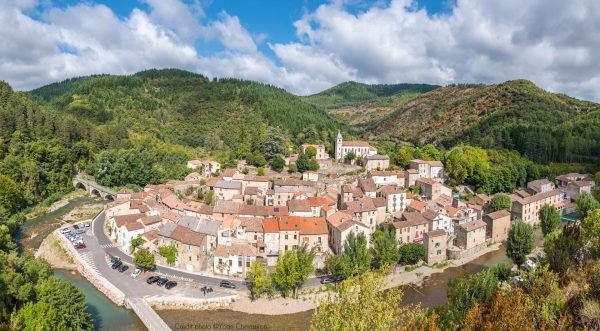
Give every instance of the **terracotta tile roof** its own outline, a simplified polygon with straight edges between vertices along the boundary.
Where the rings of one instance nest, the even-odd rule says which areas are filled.
[[[172,222],[175,223],[180,219],[184,216],[183,215],[175,213],[171,211],[163,211],[165,212],[161,212],[161,214],[162,218]]]
[[[206,235],[192,230],[184,226],[177,225],[169,237],[170,238],[184,244],[195,246],[203,246],[206,239]]]
[[[225,177],[233,177],[234,173],[235,175],[236,169],[224,169],[222,173],[222,176]]]
[[[438,184],[440,184],[439,183],[432,179],[421,177],[420,177],[415,180],[418,182],[423,183],[427,185],[432,186]]]
[[[276,233],[280,231],[279,225],[279,221],[277,219],[273,218],[267,218],[263,220],[263,224],[264,232],[267,233]]]
[[[332,226],[337,228],[338,227],[345,222],[351,221],[353,220],[353,216],[347,213],[340,211],[338,211],[328,217],[327,218],[327,222],[331,224]]]
[[[408,207],[415,210],[420,211],[420,212],[425,210],[427,207],[427,203],[417,200],[415,200],[411,202]]]
[[[418,174],[418,170],[416,169],[407,169],[406,172],[408,172],[410,174]]]
[[[229,246],[223,245],[218,245],[216,249],[214,250],[213,255],[216,257],[245,256],[257,256],[257,249],[253,246],[249,244],[242,244],[234,243]]]
[[[144,225],[142,223],[136,222],[129,222],[125,224],[124,223],[125,228],[129,231],[139,230],[144,229]]]
[[[322,196],[320,197],[309,197],[307,200],[310,206],[315,206],[313,207],[320,206],[331,206],[336,204],[336,201],[333,200],[327,197]]]
[[[427,162],[430,166],[437,167],[444,167],[443,163],[440,161],[434,160],[432,161],[426,161],[426,164]]]
[[[244,191],[244,195],[258,195],[258,187],[251,186],[247,186]]]
[[[486,226],[486,223],[481,220],[477,220],[473,221],[458,225],[455,225],[455,229],[457,228],[466,230],[467,232],[475,230]]]
[[[239,218],[240,222],[240,226],[245,228],[246,232],[258,232],[262,233],[263,231],[263,220],[258,218]]]
[[[509,216],[511,215],[509,211],[505,210],[501,210],[494,212],[484,215],[484,217],[487,217],[493,220]]]
[[[347,210],[353,213],[366,212],[371,211],[375,211],[376,207],[374,203],[372,198],[371,198],[367,196],[364,197],[354,201],[347,202],[345,205]]]
[[[211,177],[213,178],[209,178],[206,183],[206,186],[211,187],[212,187],[216,186],[217,182],[221,180],[223,178],[217,177]]]
[[[359,186],[362,187],[365,192],[375,192],[377,189],[376,185],[373,179],[371,178],[363,178],[359,179]]]
[[[120,215],[114,216],[115,224],[116,224],[118,228],[128,223],[136,222],[139,219],[145,216],[145,214],[139,213],[140,214]]]
[[[185,206],[185,204],[174,195],[171,195],[161,199],[162,203],[171,209],[183,210]]]
[[[438,237],[440,236],[444,236],[446,235],[446,231],[443,229],[439,229],[431,231],[425,233],[424,235],[428,236],[430,238]]]
[[[308,201],[306,200],[289,200],[288,203],[289,212],[311,212],[312,210]]]
[[[255,176],[247,175],[244,177],[244,181],[247,181],[252,182],[250,181],[257,182],[269,182],[269,177],[265,176]]]
[[[240,206],[239,210],[239,214],[242,215],[261,216],[263,217],[270,216],[269,210],[267,206],[257,205],[248,205],[244,204]]]
[[[289,214],[289,210],[287,206],[268,206],[269,216],[277,216],[281,217],[282,216],[286,216]]]
[[[434,200],[434,202],[443,207],[453,204],[452,203],[453,198],[445,194],[442,194]]]
[[[213,213],[230,214],[238,214],[241,208],[242,204],[237,202],[222,200],[217,200],[217,201],[213,209]]]
[[[120,194],[131,194],[135,192],[131,189],[124,188],[126,189],[122,189],[116,193]]]
[[[402,190],[397,187],[393,185],[386,185],[379,188],[378,192],[381,194],[386,196],[392,194],[402,194],[403,192]]]
[[[144,238],[147,242],[153,242],[158,237],[159,231],[158,229],[153,229],[155,230],[147,231],[140,235],[140,237]]]
[[[385,207],[387,205],[386,200],[385,198],[381,197],[377,197],[372,199],[375,206],[378,207]]]
[[[321,210],[328,212],[329,211],[335,209],[332,206],[326,205],[322,207]]]
[[[343,141],[342,144],[342,146],[347,146],[364,147],[370,147],[369,143],[365,141]]]
[[[519,203],[523,205],[529,204],[535,202],[545,199],[552,196],[559,195],[560,193],[559,189],[555,189],[550,191],[533,195],[531,196],[519,199],[516,200],[515,203]]]
[[[280,231],[299,231],[303,235],[324,234],[328,233],[325,217],[310,217],[290,216],[286,216],[282,217],[279,223]]]
[[[313,187],[315,186],[315,182],[311,181],[307,181],[296,179],[287,179],[283,180],[281,179],[277,179],[275,180],[274,181],[274,186],[304,186]]]
[[[145,226],[161,222],[161,217],[158,215],[154,215],[152,216],[147,216],[143,217],[140,219],[141,223]]]

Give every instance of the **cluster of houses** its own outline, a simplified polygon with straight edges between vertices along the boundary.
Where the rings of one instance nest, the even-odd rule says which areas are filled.
[[[463,257],[478,252],[490,243],[506,240],[512,219],[520,218],[532,224],[538,222],[538,210],[547,203],[564,213],[567,203],[564,196],[573,197],[588,189],[589,177],[570,173],[557,179],[560,187],[547,180],[531,181],[525,190],[512,193],[512,209],[488,212],[490,197],[480,194],[474,196],[467,202],[454,197],[451,189],[444,185],[446,177],[443,164],[438,161],[411,160],[408,170],[389,171],[389,159],[372,153],[372,146],[339,141],[340,151],[336,150],[336,159],[351,151],[370,160],[383,162],[368,170],[365,176],[325,176],[316,172],[303,174],[303,178],[273,178],[244,174],[242,164],[236,169],[222,169],[219,163],[209,160],[191,160],[187,166],[194,171],[182,181],[171,181],[161,185],[149,185],[137,193],[126,189],[118,192],[116,200],[105,207],[107,231],[114,242],[127,251],[133,251],[132,240],[139,237],[145,240],[141,245],[155,254],[158,263],[167,264],[166,258],[160,255],[160,247],[173,246],[178,249],[173,266],[189,271],[244,276],[253,260],[262,260],[269,266],[274,266],[282,253],[306,245],[320,256],[343,253],[345,238],[351,233],[363,233],[368,239],[378,229],[383,227],[395,232],[398,243],[422,243],[426,247],[428,263]],[[184,198],[185,192],[190,190],[213,191],[213,200],[211,205]],[[315,147],[319,161],[326,158],[323,145],[303,145],[302,148]],[[323,267],[323,259],[316,259],[316,268]]]

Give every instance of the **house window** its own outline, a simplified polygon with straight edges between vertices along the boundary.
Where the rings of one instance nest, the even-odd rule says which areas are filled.
[[[222,264],[223,263],[221,258],[219,258],[218,261],[219,264]]]
[[[229,265],[231,268],[232,264],[232,260],[227,261],[229,262]]]
[[[246,267],[249,268],[251,263],[251,257],[247,256],[246,259]]]
[[[241,269],[243,262],[243,258],[242,256],[238,256],[238,267],[240,267]]]
[[[287,251],[288,249],[288,245],[285,245],[284,250]]]
[[[257,234],[254,235],[254,240],[257,240]]]
[[[188,256],[188,261],[191,262],[192,260],[191,256]]]
[[[295,233],[294,235],[294,239],[296,240],[297,239],[297,235]]]
[[[440,247],[440,243],[438,242],[436,243],[435,244],[436,249],[438,247]]]
[[[288,234],[284,234],[286,235],[284,236],[286,241],[288,238]],[[286,247],[287,247],[287,246],[286,245]],[[287,249],[286,248],[286,250],[287,250]]]
[[[437,255],[441,255],[442,253],[442,251],[441,250],[437,250],[436,254],[437,252]]]

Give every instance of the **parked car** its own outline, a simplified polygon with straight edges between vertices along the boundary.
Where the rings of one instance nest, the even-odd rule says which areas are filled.
[[[110,264],[112,264],[116,263],[116,262],[121,260],[119,256],[111,256],[111,259]]]
[[[151,284],[155,283],[160,279],[162,279],[158,276],[151,276],[146,280],[147,284]]]
[[[86,227],[90,227],[91,226],[90,222],[85,222],[84,225]]]
[[[124,272],[130,268],[127,265],[123,264],[122,264],[118,267],[118,271],[122,273],[123,272]]]
[[[233,289],[237,288],[236,287],[236,285],[230,281],[226,280],[222,280],[220,283],[220,287],[228,288]]]
[[[81,249],[86,248],[86,246],[83,242],[79,242],[77,243],[73,246],[77,249]]]
[[[177,282],[173,281],[169,281],[165,284],[165,288],[168,289],[170,289],[176,286],[177,286]]]
[[[81,227],[77,224],[74,224],[73,227],[76,231],[77,230]]]
[[[333,283],[337,281],[334,277],[331,277],[327,276],[322,278],[321,279],[320,283],[323,284]]]
[[[116,269],[122,265],[122,263],[119,259],[118,261],[113,264],[112,264],[111,268],[114,269]]]
[[[83,234],[87,231],[85,229],[81,228],[80,228],[76,230],[75,233],[79,234]]]
[[[140,269],[136,269],[131,273],[131,277],[133,278],[137,278],[141,273],[141,270]]]
[[[519,283],[524,281],[523,277],[519,275],[513,277],[514,282],[519,282]]]
[[[523,270],[528,271],[534,271],[535,269],[535,265],[534,261],[530,260],[527,260],[524,264],[522,268]]]
[[[157,281],[157,285],[160,286],[162,286],[166,284],[169,280],[166,278],[161,278]]]
[[[59,231],[63,234],[67,234],[71,232],[71,231],[68,227],[67,228],[63,228]]]
[[[68,238],[73,242],[77,241],[81,241],[82,239],[82,237],[78,235],[73,235]]]

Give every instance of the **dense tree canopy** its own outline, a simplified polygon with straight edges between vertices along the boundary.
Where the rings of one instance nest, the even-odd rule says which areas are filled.
[[[535,244],[535,236],[533,227],[521,220],[516,220],[512,222],[508,235],[507,244],[507,256],[512,259],[515,264],[520,267],[524,262],[533,249]]]

